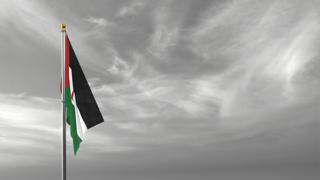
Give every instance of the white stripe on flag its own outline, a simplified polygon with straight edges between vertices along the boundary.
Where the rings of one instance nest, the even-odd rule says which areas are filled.
[[[76,99],[75,97],[76,95],[73,90],[74,90],[73,87],[72,70],[69,66],[69,72],[70,88],[71,94],[73,94],[72,98],[71,96],[72,104],[74,105],[75,109],[76,117],[77,133],[79,137],[83,140],[84,133],[87,131],[87,127],[84,122],[79,110],[76,103]]]

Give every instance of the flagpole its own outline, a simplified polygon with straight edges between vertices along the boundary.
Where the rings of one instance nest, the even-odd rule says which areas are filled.
[[[62,110],[62,157],[61,161],[62,165],[61,170],[62,170],[61,177],[62,180],[66,180],[66,130],[65,105],[65,53],[65,42],[66,30],[66,26],[65,24],[61,24],[61,75],[62,79],[61,84],[61,92]]]

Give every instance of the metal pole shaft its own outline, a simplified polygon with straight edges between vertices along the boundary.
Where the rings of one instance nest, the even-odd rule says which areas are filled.
[[[61,75],[62,79],[61,84],[61,91],[62,109],[62,163],[62,174],[61,178],[62,180],[66,180],[66,122],[65,95],[65,54],[65,40],[66,32],[65,27],[67,27],[63,24],[61,24]]]

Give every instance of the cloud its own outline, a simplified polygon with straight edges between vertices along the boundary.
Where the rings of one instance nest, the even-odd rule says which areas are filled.
[[[13,165],[16,166],[16,162],[21,160],[20,158],[24,159],[32,164],[41,162],[41,159],[34,158],[37,154],[41,155],[44,153],[55,154],[54,150],[53,150],[56,145],[59,135],[60,116],[59,109],[59,100],[48,98],[29,97],[24,95],[2,94],[0,96],[1,101],[0,106],[1,111],[0,116],[1,121],[0,125],[3,129],[0,138],[1,144],[3,144],[0,149],[2,153],[6,154],[7,157],[5,162],[1,162],[9,166]],[[25,165],[22,161],[20,165]]]
[[[302,11],[297,14],[293,14],[293,11],[297,10],[297,4],[293,5],[286,5],[276,2],[269,2],[255,3],[252,1],[231,3],[227,2],[223,4],[221,9],[218,10],[214,7],[203,14],[204,19],[196,27],[192,28],[190,38],[194,52],[204,59],[209,64],[219,62],[225,66],[220,67],[220,74],[205,74],[201,79],[211,84],[212,93],[218,91],[223,92],[215,95],[221,100],[221,111],[222,115],[238,113],[247,113],[256,108],[267,108],[273,106],[290,104],[295,98],[292,94],[298,87],[293,82],[294,77],[300,73],[304,68],[305,64],[314,59],[317,54],[312,48],[318,42],[317,38],[319,31],[319,27],[313,11]],[[253,8],[248,11],[246,8],[249,3]],[[283,19],[290,19],[284,22]],[[310,7],[303,7],[306,9]]]
[[[175,46],[179,36],[179,28],[178,24],[172,24],[171,21],[168,11],[167,7],[163,7],[157,9],[154,14],[154,33],[151,35],[150,40],[150,44],[148,48],[147,49],[151,54],[159,58],[163,59],[167,54],[171,47]]]
[[[114,63],[108,70],[110,73],[115,74],[123,73],[126,74],[127,70],[128,72],[129,66],[125,61],[120,58],[116,56],[114,58]],[[129,73],[128,76],[130,75]]]
[[[130,16],[135,14],[143,8],[144,8],[145,5],[146,4],[141,1],[134,1],[134,2],[126,6],[122,7],[116,15],[116,17],[121,17]]]
[[[115,24],[111,22],[110,22],[104,18],[96,18],[91,17],[84,19],[84,20],[95,25],[99,27],[103,27],[112,26]]]
[[[22,1],[24,0],[9,1],[1,0],[0,3],[2,4],[0,12],[0,18],[4,19],[0,23],[4,28],[9,28],[12,24],[16,26],[20,27],[20,31],[26,34],[26,35],[34,37],[35,33],[39,37],[40,37],[50,42],[50,44],[57,46],[59,43],[55,40],[59,38],[58,30],[60,22],[56,18],[46,10],[46,7],[34,1]]]

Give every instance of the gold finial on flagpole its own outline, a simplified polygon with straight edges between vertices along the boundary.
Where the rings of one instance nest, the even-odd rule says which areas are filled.
[[[66,24],[62,23],[61,26],[61,32],[66,32]]]

